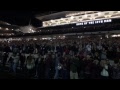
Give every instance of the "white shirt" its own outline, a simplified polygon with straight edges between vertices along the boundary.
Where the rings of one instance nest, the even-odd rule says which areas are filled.
[[[87,51],[91,51],[91,45],[87,45],[86,47]]]
[[[14,63],[18,63],[19,61],[19,56],[12,56],[13,60]]]
[[[102,46],[100,45],[98,45],[97,48],[98,50],[102,50]]]
[[[31,63],[27,63],[27,67],[26,65],[27,69],[32,69],[35,65],[35,63],[33,59],[32,58],[32,62]]]
[[[106,76],[107,78],[109,75],[108,71],[107,71],[108,70],[108,66],[107,65],[105,65],[105,68],[102,70],[102,72],[101,72],[101,76]],[[106,69],[107,69],[107,70]]]

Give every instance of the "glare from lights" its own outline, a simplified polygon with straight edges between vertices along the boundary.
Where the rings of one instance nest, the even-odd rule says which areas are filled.
[[[83,16],[87,17],[87,13],[86,15]]]
[[[7,27],[6,30],[9,30]]]
[[[101,15],[103,13],[99,12],[98,15]]]
[[[112,22],[111,18],[110,20],[109,18],[109,22]]]
[[[112,35],[111,37],[120,37],[120,34],[116,35]]]
[[[97,13],[98,16],[104,15],[104,16],[109,16],[109,17],[104,17],[104,19],[109,19],[111,17],[111,15],[104,15],[105,13],[108,12],[108,11],[101,12],[101,11],[97,12],[94,13],[94,10],[93,13],[90,14],[89,17],[88,16],[87,14],[89,14],[89,13],[87,13],[88,11],[85,12],[82,12],[82,13],[81,12],[77,12],[77,14],[74,13],[66,15],[66,17],[61,19],[59,18],[59,19],[57,19],[57,22],[55,23],[56,20],[53,20],[54,22],[52,22],[52,20],[48,20],[48,21],[43,22],[43,27],[47,27],[47,26],[57,26],[58,25],[70,24],[73,23],[73,18],[75,21],[74,22],[77,23],[81,21],[81,22],[84,22],[84,19],[87,19],[88,18],[89,20],[95,20],[96,22],[97,18],[96,18],[97,16],[96,15],[94,16],[94,14],[96,14]],[[106,22],[108,23],[108,22],[111,22],[111,21],[107,21],[105,20],[105,22],[104,22],[104,20],[103,20],[103,23],[106,23]],[[102,23],[100,20],[97,23],[94,24]],[[111,12],[111,13],[115,11],[109,11],[109,12]],[[92,25],[93,23],[91,23]],[[92,14],[93,14],[93,17]],[[119,11],[118,11],[119,12]],[[110,13],[109,13],[110,14]],[[63,22],[64,21],[64,22]],[[89,23],[88,23],[89,24]]]
[[[33,27],[29,25],[30,26],[19,27],[21,28],[21,32],[26,33],[33,33],[34,31],[34,27]]]
[[[106,38],[109,38],[108,34],[107,36],[106,34]]]
[[[37,38],[32,39],[35,40],[37,40]]]
[[[66,37],[64,36],[63,36],[64,38]]]
[[[71,16],[70,18],[73,19],[75,17]]]
[[[53,22],[53,20],[50,21]]]

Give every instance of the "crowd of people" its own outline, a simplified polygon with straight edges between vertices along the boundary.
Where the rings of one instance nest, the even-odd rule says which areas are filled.
[[[44,40],[40,40],[32,41],[34,40],[26,41],[12,41],[8,43],[9,42],[1,42],[0,51],[0,59],[1,65],[3,69],[8,66],[10,72],[14,73],[15,74],[15,76],[18,71],[18,69],[22,72],[26,72],[26,76],[30,78],[35,77],[39,79],[120,79],[120,42],[119,38],[93,38],[83,38],[81,39],[77,38],[79,39],[74,39]]]

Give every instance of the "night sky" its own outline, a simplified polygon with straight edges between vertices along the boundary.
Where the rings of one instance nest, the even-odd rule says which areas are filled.
[[[50,12],[48,11],[34,11],[30,10],[26,11],[28,10],[24,11],[17,11],[13,10],[15,11],[10,10],[2,11],[4,10],[0,11],[0,20],[3,21],[7,22],[13,25],[25,26],[29,24],[29,23],[31,19],[31,24],[36,27],[40,27],[42,23],[40,23],[42,22],[35,18],[36,13],[37,14],[43,14],[47,12]]]

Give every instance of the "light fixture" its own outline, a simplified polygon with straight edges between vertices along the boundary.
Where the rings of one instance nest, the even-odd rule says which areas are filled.
[[[87,14],[85,14],[84,17],[87,17]]]
[[[73,19],[75,17],[71,16],[70,18]]]
[[[98,12],[99,17],[102,13],[100,12]]]

